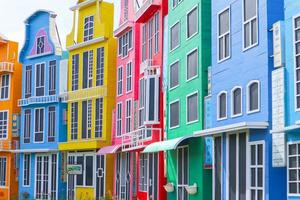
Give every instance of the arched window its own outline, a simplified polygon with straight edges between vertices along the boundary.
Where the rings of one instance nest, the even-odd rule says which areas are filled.
[[[248,112],[254,112],[259,111],[260,107],[260,95],[259,82],[257,81],[253,81],[248,84]]]
[[[221,92],[218,96],[218,119],[223,119],[227,117],[227,93],[225,92]]]
[[[237,87],[232,90],[232,115],[234,116],[241,115],[242,113],[242,89],[239,87]]]

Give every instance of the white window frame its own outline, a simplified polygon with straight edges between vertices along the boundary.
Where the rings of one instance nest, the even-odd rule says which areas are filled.
[[[25,97],[28,96],[26,95],[31,96],[32,94],[32,86],[33,72],[32,74],[33,68],[32,70],[33,66],[31,65],[26,65],[25,68],[25,91],[24,89]],[[31,68],[29,69],[26,68]],[[29,78],[30,76],[30,80]]]
[[[228,98],[227,91],[222,90],[224,91],[219,92],[217,96],[217,120],[219,121],[227,119],[228,114],[227,113],[228,106],[227,104]],[[220,118],[220,96],[223,94],[225,94],[226,100],[226,104],[225,109],[226,107],[225,117]]]
[[[169,31],[170,33],[169,32],[170,42],[169,44],[170,52],[176,51],[175,50],[180,47],[181,41],[181,33],[180,35],[181,25],[179,20],[177,21],[172,25],[171,26]],[[176,26],[178,23],[179,28],[178,35],[178,45],[174,46],[173,50],[172,48],[172,44],[171,46],[172,38],[172,28]]]
[[[287,193],[289,197],[298,197],[300,193],[300,191],[298,188],[298,193],[290,193],[290,189],[289,184],[291,181],[289,181],[289,170],[292,169],[299,171],[296,173],[299,174],[300,166],[297,158],[296,164],[297,162],[297,168],[290,168],[289,163],[289,158],[292,157],[300,158],[300,154],[298,154],[298,145],[300,145],[300,141],[290,141],[292,142],[287,142],[286,150],[287,156]],[[289,146],[291,145],[295,145],[297,146],[296,150],[296,154],[294,155],[289,155]],[[296,180],[298,181],[294,181],[292,182],[297,184],[297,187],[299,183],[300,185],[300,179]]]
[[[94,56],[94,52],[93,50],[89,50],[88,53],[88,67],[87,74],[88,72],[87,83],[87,88],[91,88],[93,85],[93,70],[94,62],[93,64]]]
[[[146,59],[147,60],[148,57],[147,52],[147,36],[148,36],[147,32],[148,28],[147,30],[147,24],[143,24],[142,26],[141,37],[141,60],[143,63]]]
[[[148,58],[151,59],[153,58],[154,52],[154,47],[153,43],[154,39],[154,21],[155,21],[153,17],[148,21],[147,25],[148,27],[148,31],[147,29],[148,33]]]
[[[246,21],[244,21],[244,15],[245,15],[244,11],[245,9],[244,0],[242,2],[242,23],[243,21],[242,29],[243,51],[246,51],[258,45],[259,41],[259,32],[258,28],[259,24],[258,19],[258,0],[256,0],[256,14],[255,16],[251,18]],[[252,21],[256,19],[257,24],[256,22],[257,28],[256,26],[257,42],[252,44],[251,43],[252,39],[251,32],[252,31],[251,24]],[[245,47],[245,25],[247,24],[250,23],[250,45],[247,47]]]
[[[185,68],[186,72],[186,82],[188,82],[192,81],[192,80],[197,78],[199,75],[199,51],[198,47],[197,47],[193,49],[188,52],[187,51],[186,58],[186,70]],[[197,66],[196,71],[197,71],[196,75],[192,76],[193,77],[188,78],[188,56],[189,56],[196,51],[197,53]]]
[[[146,89],[145,91],[146,85],[146,79],[144,78],[140,78],[139,81],[139,97],[138,101],[139,107],[138,112],[139,120],[139,127],[140,127],[144,126],[146,118]],[[142,88],[141,83],[143,83],[143,87]],[[142,123],[141,125],[140,123],[141,121]],[[143,94],[140,93],[144,92],[143,93]],[[144,103],[143,104],[143,105],[140,104]]]
[[[133,78],[132,80],[133,74],[132,76],[133,72],[133,63],[134,62],[130,61],[126,64],[126,93],[130,93],[132,91],[133,85],[133,80],[132,82]],[[129,75],[128,71],[130,65],[130,73]],[[130,83],[130,89],[129,87],[128,83],[129,85]]]
[[[50,142],[55,142],[56,138],[56,125],[57,127],[56,120],[56,107],[54,106],[50,106],[47,108],[48,112],[48,134],[47,141]],[[51,133],[49,130],[51,122],[52,123],[54,123],[55,126],[53,128],[55,129],[51,131],[53,132]],[[54,139],[54,141],[49,141],[49,137],[50,138],[53,137]],[[53,115],[54,113],[54,120],[51,116],[51,120],[50,118],[50,114],[52,114]],[[50,111],[50,108],[54,108],[54,110]],[[50,133],[53,134],[54,135],[50,135]]]
[[[140,175],[138,179],[138,191],[147,192],[148,190],[149,185],[148,181],[149,175],[149,155],[148,153],[146,154],[140,154],[139,161],[139,169]],[[142,160],[143,160],[143,165],[141,165],[141,159],[142,155],[144,156]],[[145,178],[145,173],[143,177],[142,175],[142,171],[147,173]],[[142,183],[141,181],[142,177],[144,181]],[[142,189],[141,187],[141,182],[143,187]],[[147,161],[145,165],[145,160]],[[146,191],[145,189],[146,187]]]
[[[48,84],[49,85],[48,88],[49,86],[48,90],[50,96],[50,92],[54,92],[55,95],[56,91],[56,83],[57,75],[56,77],[57,62],[56,60],[53,60],[49,61],[48,73],[49,73],[48,75],[49,79]],[[55,65],[51,64],[51,62],[55,62]],[[52,82],[50,81],[50,77],[52,77]],[[52,90],[49,89],[51,88]],[[55,80],[54,78],[55,76]]]
[[[24,126],[28,126],[29,129],[27,129],[29,133],[28,132],[28,136],[25,128],[24,129],[24,135],[23,142],[24,144],[26,139],[27,139],[30,141],[25,143],[27,144],[29,144],[31,140],[31,130],[33,130],[33,129],[29,127],[31,127],[32,115],[33,117],[31,110],[32,109],[25,109],[24,112]],[[27,123],[26,125],[25,122],[26,117],[29,117],[30,119]],[[26,111],[29,111],[29,114],[26,114]]]
[[[72,55],[72,81],[71,79],[72,83],[71,86],[72,91],[75,91],[79,89],[79,74],[80,56],[79,54],[76,54]],[[78,65],[75,65],[76,62],[75,61],[76,59],[74,58],[78,58]],[[76,72],[75,67],[78,70],[76,74]]]
[[[6,130],[2,130],[6,132],[6,134],[4,138],[3,135],[0,139],[0,141],[3,140],[4,140],[8,139],[9,129],[9,122],[10,124],[9,119],[9,110],[0,110],[0,113],[7,113],[7,119],[5,120],[3,120],[3,122],[6,121]],[[0,125],[1,128],[3,125]]]
[[[45,54],[45,47],[46,39],[46,35],[40,35],[42,36],[38,36],[36,39],[36,53],[37,55],[41,55]],[[43,38],[44,39],[43,43],[43,47],[41,49],[39,46],[39,39],[40,39]],[[39,51],[40,49],[40,53]]]
[[[126,133],[130,133],[133,128],[132,125],[132,119],[131,121],[132,115],[132,109],[133,105],[132,101],[133,102],[131,98],[129,99],[127,99],[126,102],[125,118],[125,131]],[[130,101],[130,109],[128,114],[127,106]],[[129,126],[129,131],[127,131],[128,127]],[[129,120],[129,124],[128,123]]]
[[[187,95],[186,96],[186,123],[187,125],[195,123],[199,121],[199,92],[197,91],[195,91]],[[197,100],[197,119],[189,122],[188,119],[188,98],[194,95],[196,94]]]
[[[243,91],[241,86],[235,86],[231,91],[231,117],[238,117],[243,115],[243,95],[242,93]],[[240,105],[241,112],[237,114],[234,114],[234,103],[235,105],[234,96],[234,92],[238,89],[242,90],[241,91],[241,107]]]
[[[300,14],[293,16],[293,24],[292,22],[293,28],[293,54],[294,60],[293,58],[294,66],[294,100],[295,100],[294,104],[295,110],[296,112],[300,112],[300,106],[298,109],[297,106],[297,97],[299,97],[300,99],[300,92],[298,95],[297,92],[297,86],[298,82],[300,85],[300,81],[297,81],[297,70],[300,70],[300,66],[298,69],[297,66],[297,56],[300,56],[300,54],[297,55],[296,52],[296,44],[299,43],[300,43],[300,39],[298,42],[296,42],[295,37],[295,32],[300,29],[300,25],[298,28],[295,28],[295,20],[298,18],[300,18]]]
[[[71,116],[71,125],[70,129],[71,129],[70,139],[71,141],[73,140],[77,140],[78,138],[78,119],[79,121],[78,115],[79,111],[78,113],[79,107],[78,102],[72,102],[70,106],[71,106],[70,112]],[[76,112],[73,112],[73,110],[72,106],[74,105],[74,109],[76,108],[75,106],[77,103],[77,115],[76,117]],[[77,139],[73,139],[72,137],[76,138]],[[76,118],[76,123],[75,121]],[[76,133],[75,131],[76,129]]]
[[[90,98],[88,101],[87,99],[87,125],[86,123],[87,127],[86,139],[91,139],[92,137],[92,116],[93,106],[93,102]]]
[[[34,132],[34,137],[33,135],[34,139],[34,143],[44,143],[45,139],[45,118],[46,120],[45,116],[46,118],[45,114],[46,116],[45,108],[43,107],[38,107],[40,108],[35,108],[34,111],[33,119],[34,124],[33,128]],[[36,110],[43,110],[43,123],[42,121],[43,125],[43,131],[42,129],[43,136],[43,140],[41,141],[36,141],[36,133],[40,133],[39,132],[35,132],[36,130],[35,131],[36,116]]]
[[[157,54],[158,53],[160,48],[159,49],[160,44],[160,40],[158,39],[160,39],[159,35],[160,25],[159,20],[160,22],[160,12],[156,12],[154,15],[154,54]]]
[[[0,101],[6,101],[10,99],[10,95],[11,81],[11,75],[9,74],[2,74],[4,75],[0,75]],[[9,81],[8,85],[3,86],[2,83],[3,78],[4,76],[8,77],[8,81]],[[1,96],[2,90],[2,89],[7,90],[8,90],[8,94],[7,98],[5,98]]]
[[[218,63],[220,63],[231,58],[231,7],[229,6],[218,12],[217,19],[217,59]],[[220,23],[219,19],[221,14],[226,11],[227,9],[229,12],[229,28],[228,32],[222,33],[224,34],[220,35],[219,25]],[[225,38],[226,35],[229,35],[229,48],[228,57],[225,57],[225,50],[226,48],[224,44],[223,49],[224,58],[220,59],[219,54],[220,56],[220,48],[219,50],[220,45],[219,42],[220,38]],[[224,40],[225,42],[225,39]]]
[[[99,115],[98,117],[100,118],[97,120],[96,116],[95,117],[95,138],[101,138],[103,136],[103,110],[104,100],[101,96],[99,99],[98,97],[95,101],[95,111],[96,111],[95,115],[97,115]],[[97,105],[97,100],[99,100],[100,103],[99,108],[100,109],[98,113],[96,108],[97,106],[96,103]],[[96,134],[96,127],[99,126],[99,133]],[[98,137],[97,134],[99,134],[102,136],[100,137]],[[98,125],[96,124],[99,123]]]
[[[92,15],[84,17],[83,21],[83,41],[85,42],[89,41],[93,39],[94,35],[95,17]],[[89,27],[85,28],[86,23],[85,22],[86,18],[87,19],[89,20],[87,22],[88,26]],[[86,31],[88,31],[88,33],[86,36],[84,33]],[[93,21],[91,22],[90,17],[93,17]],[[91,29],[93,32],[93,34],[90,34]],[[93,24],[91,26],[90,22],[91,23]],[[92,37],[92,39],[89,38]]]
[[[0,174],[4,173],[5,171],[5,175],[4,184],[3,186],[0,182],[0,188],[6,188],[8,185],[9,177],[8,177],[9,175],[7,167],[8,165],[8,160],[6,156],[0,156],[0,159],[3,159],[3,161],[2,161],[4,165],[5,166],[1,166],[0,164]]]
[[[199,11],[198,4],[197,4],[189,10],[186,15],[186,40],[188,40],[194,37],[194,36],[198,34],[199,30]],[[196,9],[197,11],[197,24],[196,22],[197,27],[197,31],[190,36],[188,36],[188,29],[189,27],[188,28],[189,23],[188,25],[189,19],[188,21],[189,17],[189,13],[190,14]]]
[[[261,90],[260,81],[258,80],[254,80],[250,81],[247,85],[247,104],[246,102],[247,106],[247,114],[250,114],[260,112],[261,104]],[[250,87],[253,83],[257,83],[258,85],[258,109],[252,110],[250,110]]]
[[[45,77],[46,71],[46,63],[44,62],[40,63],[36,63],[35,66],[35,78],[34,76],[35,82],[35,90],[34,92],[36,97],[37,95],[37,89],[42,88],[44,88],[44,94],[42,96],[46,95],[45,94],[45,90],[46,76]],[[41,81],[40,86],[38,86],[37,77],[38,76],[37,71],[37,66],[38,66],[42,67],[40,66],[44,65],[44,82]],[[43,75],[41,74],[43,73],[39,74],[39,75]]]
[[[117,96],[122,96],[123,94],[123,66],[119,66],[117,69]],[[119,77],[119,70],[121,70],[121,77]],[[120,94],[119,92],[120,89]],[[120,83],[120,87],[119,85]]]
[[[22,183],[22,187],[30,187],[30,181],[31,179],[30,180],[31,172],[31,154],[23,154],[23,176]],[[24,184],[25,180],[25,163],[27,160],[25,158],[26,155],[29,156],[28,169],[27,168],[28,174],[28,182],[29,184],[27,185]]]
[[[174,9],[184,0],[172,0],[171,4],[172,2],[172,9]],[[175,4],[174,5],[174,3],[175,3]]]
[[[174,100],[169,103],[169,109],[168,107],[169,111],[169,116],[171,112],[171,105],[178,102],[179,108],[178,125],[171,127],[171,122],[170,118],[171,120],[170,116],[168,121],[169,125],[169,128],[170,130],[180,127],[180,112],[181,114],[180,109],[180,99],[176,99]]]
[[[179,76],[180,72],[180,60],[178,59],[176,60],[169,65],[169,71],[168,69],[169,73],[169,91],[170,91],[178,87],[179,87],[180,83],[180,74]],[[172,87],[171,86],[171,68],[174,64],[178,63],[178,84]]]
[[[121,137],[122,135],[122,131],[123,133],[122,129],[122,125],[123,121],[122,123],[123,108],[122,102],[118,102],[120,103],[117,103],[116,110],[116,137]],[[121,109],[120,118],[118,118],[119,112],[118,114],[119,110],[118,109],[119,105]],[[118,127],[118,123],[119,123],[121,124],[120,129],[120,134],[118,134],[118,129],[119,131]]]

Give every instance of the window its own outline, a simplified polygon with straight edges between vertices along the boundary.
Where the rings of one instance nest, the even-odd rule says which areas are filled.
[[[178,126],[179,126],[180,108],[180,106],[179,101],[177,101],[170,104],[170,111],[169,116],[170,114],[169,118],[170,120],[169,124],[170,122],[170,128],[174,128]]]
[[[118,72],[117,77],[118,80],[117,85],[117,95],[122,95],[123,89],[123,68],[122,66],[118,68]]]
[[[147,174],[148,170],[148,154],[144,153],[142,154],[140,154],[140,168],[139,172],[140,170],[139,185],[139,190],[142,191],[147,191],[148,187],[148,172]]]
[[[45,82],[45,64],[43,63],[41,64],[37,64],[36,67],[36,96],[44,96]]]
[[[71,140],[77,140],[78,136],[78,102],[75,102],[71,103]]]
[[[117,126],[116,128],[117,136],[121,136],[122,134],[122,103],[118,103],[117,106],[117,115],[116,113]]]
[[[72,91],[78,90],[79,74],[79,54],[77,54],[72,56]]]
[[[169,82],[170,86],[170,90],[171,89],[179,85],[179,61],[177,61],[171,65],[170,68],[170,84]]]
[[[23,167],[23,186],[29,186],[30,184],[30,169],[31,171],[30,166],[30,154],[24,154]]]
[[[300,143],[292,143],[288,144],[288,161],[287,159],[288,165],[288,175],[287,173],[288,179],[288,193],[291,195],[296,195],[300,194],[300,163],[298,162],[300,159]]]
[[[144,79],[140,79],[139,84],[139,125],[141,128],[144,124],[145,118],[145,81]]]
[[[93,39],[94,29],[94,16],[88,16],[90,17],[85,17],[84,20],[84,41],[92,40]]]
[[[102,47],[97,49],[97,58],[96,75],[96,86],[102,86],[104,83],[104,47]]]
[[[133,44],[132,43],[132,30],[129,31],[122,35],[119,39],[119,50],[118,54],[123,57],[126,57],[128,55],[128,51],[131,49]]]
[[[145,61],[147,59],[146,54],[146,43],[147,31],[147,27],[145,23],[142,28],[142,61]]]
[[[0,111],[0,140],[2,139],[6,139],[8,135],[8,111]]]
[[[247,49],[257,44],[258,40],[258,32],[257,13],[257,1],[259,0],[243,0],[243,7],[244,11],[243,22],[244,42],[244,49]]]
[[[36,109],[35,110],[35,124],[34,131],[35,129],[34,136],[34,141],[37,142],[43,142],[44,140],[43,136],[44,134],[44,108],[38,108]]]
[[[222,93],[218,95],[218,118],[219,120],[224,119],[227,117],[227,94],[226,92],[222,92]]]
[[[194,50],[190,53],[187,55],[187,80],[191,80],[192,79],[198,75],[198,49],[197,49],[195,50]]]
[[[7,162],[7,158],[5,157],[0,157],[0,186],[6,186],[6,174],[7,170],[6,168]]]
[[[154,20],[155,19],[151,18],[148,23],[148,58],[151,59],[152,59],[153,55],[153,45],[154,29],[153,31]]]
[[[131,130],[131,114],[132,106],[132,102],[131,100],[127,100],[126,103],[126,133],[129,133]]]
[[[189,38],[196,34],[198,31],[198,7],[195,7],[194,9],[187,14],[187,38]]]
[[[184,0],[172,0],[172,5],[174,9],[178,4],[182,2]]]
[[[197,121],[198,121],[198,93],[195,93],[187,97],[187,123],[191,123]]]
[[[30,143],[31,126],[31,111],[30,109],[26,109],[25,111],[24,120],[24,143]]]
[[[56,123],[56,113],[55,108],[56,107],[52,106],[48,108],[48,142],[54,142],[55,140],[55,135],[56,129],[55,131]]]
[[[102,137],[103,129],[103,98],[97,98],[96,101],[95,118],[95,136],[96,138],[100,138]]]
[[[238,116],[242,114],[242,90],[239,86],[238,88],[234,88],[232,92],[232,106],[231,104],[232,108],[232,115],[234,116]]]
[[[148,75],[146,80],[145,81],[145,101],[146,99],[145,106],[145,119],[146,123],[151,124],[160,122],[159,121],[159,90],[160,92],[159,83],[159,76],[157,75]]]
[[[188,176],[189,176],[188,170],[189,172],[189,166],[188,161],[189,155],[188,147],[179,147],[177,150],[177,165],[178,169],[177,176],[178,181],[177,190],[177,199],[184,200],[188,200],[188,196],[189,196],[185,188],[185,187],[189,185],[189,180]]]
[[[124,19],[127,20],[128,20],[128,0],[124,0]]]
[[[252,82],[250,82],[248,86],[248,112],[250,113],[259,111],[260,103],[259,97],[260,99],[259,83],[256,81]]]
[[[76,185],[79,186],[93,186],[94,180],[94,172],[95,174],[94,167],[94,156],[92,155],[79,155],[81,156],[77,156],[77,163],[78,165],[82,165],[82,170],[83,174],[79,175],[78,174],[76,178],[77,180]]]
[[[56,61],[54,60],[55,61],[50,61],[49,66],[49,95],[55,95],[56,91],[55,93],[56,87]]]
[[[230,10],[228,7],[227,9],[220,13],[218,17],[218,60],[221,61],[222,61],[230,57]]]
[[[296,108],[297,110],[300,109],[300,17],[298,17],[294,19],[294,36],[295,34],[294,43],[295,47],[294,45],[295,67],[295,96]]]
[[[132,62],[128,62],[130,63],[127,63],[126,68],[126,91],[129,92],[132,90]]]
[[[82,139],[89,139],[91,138],[92,120],[92,100],[88,100],[86,101],[82,101]]]
[[[159,49],[159,24],[160,14],[158,13],[156,13],[154,17],[154,22],[155,20],[154,24],[155,28],[154,26],[154,39],[155,43],[153,44],[155,44],[154,49],[155,49],[155,53],[158,53]]]
[[[264,199],[264,148],[263,143],[250,143],[250,154],[251,158],[250,165],[250,199],[256,200],[260,200]]]
[[[37,54],[43,54],[45,50],[45,36],[42,36],[37,38],[37,44],[36,42],[37,48],[36,46],[37,51]]]
[[[25,98],[27,98],[31,97],[32,93],[32,66],[30,65],[28,66],[26,66],[25,79]]]
[[[214,138],[214,169],[213,173],[214,181],[214,187],[213,185],[214,191],[212,192],[216,195],[214,195],[214,200],[218,200],[222,199],[222,185],[223,187],[222,180],[222,157],[223,153],[222,148],[222,137],[220,136],[218,136]]]
[[[82,83],[82,87],[83,89],[92,87],[93,73],[93,50],[91,50],[83,53],[83,70]]]
[[[0,96],[0,100],[7,100],[9,98],[10,82],[10,75],[6,74],[1,76],[0,77],[0,89],[1,91]]]
[[[177,47],[179,46],[180,38],[180,23],[178,22],[172,26],[170,32],[171,32],[170,35],[170,49],[173,50]]]

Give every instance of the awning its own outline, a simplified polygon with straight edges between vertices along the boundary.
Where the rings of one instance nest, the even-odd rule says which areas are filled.
[[[107,146],[102,148],[99,150],[98,150],[97,154],[100,155],[111,154],[115,153],[121,148],[121,144],[119,144],[117,145]]]
[[[194,131],[194,136],[209,136],[222,133],[227,132],[237,131],[247,129],[264,129],[268,128],[269,124],[268,122],[239,122],[241,123],[237,123],[219,127],[207,129],[195,132]]]
[[[171,150],[175,150],[180,144],[182,142],[187,139],[194,137],[195,136],[185,136],[187,137],[183,137],[172,139],[159,142],[156,142],[149,145],[143,150],[143,153],[151,153],[155,152]]]

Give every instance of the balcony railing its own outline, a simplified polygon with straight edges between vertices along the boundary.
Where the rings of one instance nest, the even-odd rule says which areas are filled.
[[[0,72],[11,72],[11,74],[14,70],[14,63],[8,62],[0,62]]]
[[[159,128],[153,128],[143,127],[145,128],[138,129],[128,133],[122,135],[122,150],[124,151],[128,151],[137,149],[145,147],[146,144],[144,143],[151,141],[153,138],[153,136],[158,134],[158,137],[161,138],[161,129]]]
[[[18,102],[18,106],[25,106],[33,104],[51,103],[59,102],[59,96],[57,95],[52,95],[50,96],[33,97],[31,97],[24,99],[19,99]]]
[[[145,0],[142,5],[138,11],[136,13],[136,21],[139,22],[143,23],[144,22],[149,18],[150,18],[155,11],[159,8],[161,2],[159,1],[161,0]]]
[[[19,141],[2,140],[1,140],[0,141],[0,152],[7,151],[15,150],[19,149]]]
[[[73,101],[83,100],[98,97],[103,97],[107,96],[107,87],[105,86],[98,86],[100,87],[95,87],[91,88],[76,90],[77,91],[72,91],[68,92],[66,99],[68,102]]]
[[[133,27],[134,23],[135,22],[129,21],[128,20],[126,21],[119,26],[114,32],[114,36],[117,37],[119,37],[128,30]]]

